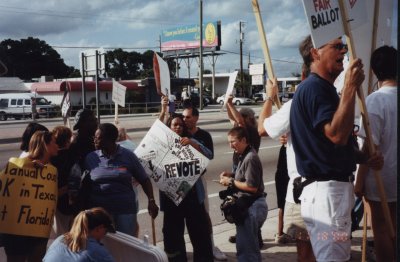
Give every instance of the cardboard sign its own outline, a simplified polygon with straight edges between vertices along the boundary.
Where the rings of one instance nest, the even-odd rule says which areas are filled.
[[[314,47],[318,48],[332,40],[336,38],[341,37],[344,33],[342,18],[340,12],[338,0],[303,0],[303,4],[307,19],[308,20],[311,32],[311,36],[313,41]]]
[[[146,171],[156,184],[158,188],[162,191],[177,205],[183,200],[208,165],[209,159],[189,145],[183,146],[180,143],[180,137],[174,132],[159,120],[156,120],[135,151],[135,153]]]
[[[164,95],[165,96],[169,96],[170,92],[170,73],[168,65],[156,52],[154,52],[153,61],[153,68],[155,80],[156,84],[157,92],[160,96]]]
[[[49,238],[54,215],[56,210],[57,196],[58,191],[57,186],[57,169],[53,166],[49,164],[43,167],[36,166],[29,158],[11,158],[4,169],[0,174],[0,232],[5,233],[19,235]]]
[[[227,90],[225,96],[224,103],[222,108],[224,108],[226,105],[227,99],[228,101],[229,96],[233,94],[234,85],[237,77],[238,71],[234,71],[234,72],[230,74]]]
[[[116,104],[122,106],[120,107],[125,107],[126,88],[127,87],[123,85],[114,80],[113,80],[112,99],[112,101]]]

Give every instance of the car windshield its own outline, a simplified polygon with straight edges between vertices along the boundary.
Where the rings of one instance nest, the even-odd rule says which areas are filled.
[[[39,105],[47,105],[50,103],[44,98],[36,98],[36,104]]]

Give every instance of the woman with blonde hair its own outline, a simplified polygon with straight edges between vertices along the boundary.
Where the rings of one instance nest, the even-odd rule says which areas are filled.
[[[0,184],[8,183],[10,188],[10,192],[7,197],[0,198],[0,205],[7,208],[7,216],[0,221],[0,231],[8,262],[27,261],[41,261],[45,253],[51,227],[51,223],[56,206],[57,194],[57,170],[50,162],[51,157],[56,156],[58,152],[58,147],[53,134],[47,131],[36,131],[32,136],[29,143],[28,157],[12,158],[7,162],[5,169],[0,174]],[[30,216],[41,217],[41,223],[30,223],[26,222]],[[19,216],[24,216],[20,223],[11,218]],[[15,172],[26,174],[32,174],[29,176],[25,175],[14,176]],[[23,195],[19,194],[15,194],[15,192],[23,192]],[[12,184],[6,181],[11,181],[12,178]]]
[[[88,210],[82,211],[76,216],[70,231],[59,237],[51,244],[43,260],[45,262],[64,262],[62,261],[69,262],[78,261],[82,262],[87,261],[103,261],[101,262],[115,261],[106,248],[101,244],[100,240],[109,232],[116,233],[112,221],[111,217],[103,208],[97,207]]]

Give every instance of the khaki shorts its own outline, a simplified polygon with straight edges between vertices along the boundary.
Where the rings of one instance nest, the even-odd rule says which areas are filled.
[[[289,235],[292,239],[305,241],[309,241],[310,239],[303,219],[301,215],[301,206],[302,205],[289,202],[286,202],[284,212],[284,232]]]

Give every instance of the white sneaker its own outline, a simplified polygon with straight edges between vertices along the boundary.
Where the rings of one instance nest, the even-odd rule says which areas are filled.
[[[222,261],[226,261],[227,259],[226,255],[217,247],[215,246],[213,246],[213,255],[215,260]]]

